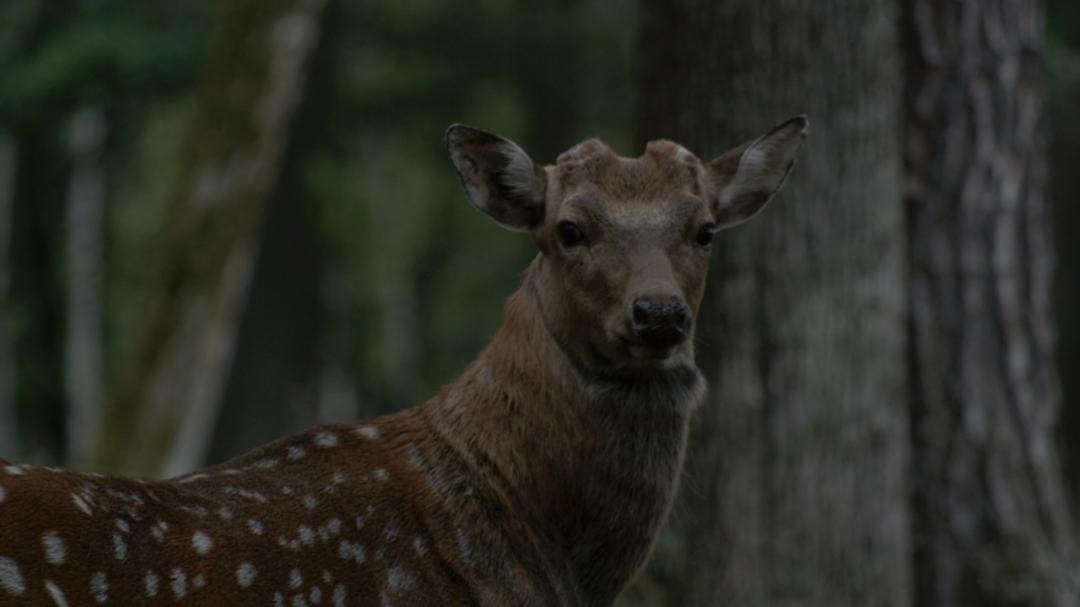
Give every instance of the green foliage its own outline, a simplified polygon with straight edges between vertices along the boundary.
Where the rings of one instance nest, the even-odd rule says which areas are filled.
[[[202,59],[209,13],[204,2],[176,3],[143,3],[128,1],[56,3],[23,2],[19,0],[7,0],[0,8],[0,110],[0,121],[21,122],[53,118],[58,113],[66,113],[79,104],[109,102],[123,95],[153,96],[177,92],[190,86],[193,74]]]

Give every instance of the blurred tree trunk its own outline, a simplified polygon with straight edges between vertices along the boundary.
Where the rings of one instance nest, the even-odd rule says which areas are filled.
[[[1050,0],[1048,4],[1050,15],[1048,22],[1054,29],[1057,45],[1053,56],[1059,79],[1051,89],[1053,93],[1049,107],[1050,141],[1049,166],[1055,235],[1054,241],[1057,257],[1055,316],[1059,333],[1058,359],[1062,383],[1063,396],[1061,442],[1065,452],[1074,505],[1080,501],[1080,441],[1076,440],[1080,433],[1080,372],[1080,320],[1080,270],[1080,242],[1075,233],[1080,220],[1080,180],[1076,177],[1075,164],[1080,155],[1080,121],[1076,121],[1076,109],[1080,107],[1080,5],[1074,0]]]
[[[214,430],[207,461],[216,463],[240,454],[259,445],[314,424],[318,418],[319,392],[322,359],[319,344],[322,327],[321,299],[322,253],[318,241],[316,210],[306,181],[309,158],[335,153],[332,147],[337,140],[335,115],[337,90],[340,3],[329,1],[320,22],[320,35],[311,58],[303,98],[292,123],[280,177],[269,200],[259,242],[258,256],[238,335],[235,362],[228,378],[221,415]]]
[[[944,3],[933,0],[909,0],[905,3],[908,64],[906,167],[911,276],[911,364],[916,603],[921,606],[984,605],[1080,605],[1080,572],[1054,437],[1061,391],[1055,371],[1050,303],[1051,260],[1049,210],[1044,194],[1042,47],[1045,16],[1038,0],[970,0]]]
[[[654,560],[654,604],[709,606],[839,605],[910,606],[911,580],[902,273],[904,232],[901,196],[899,54],[895,5],[887,0],[679,1],[641,0],[639,46],[641,139],[672,138],[708,159],[763,132],[782,119],[805,112],[811,120],[810,134],[793,175],[772,207],[748,225],[719,235],[713,254],[715,265],[701,313],[699,361],[710,382],[710,396],[695,420],[686,474],[667,547]],[[663,575],[666,560],[685,565],[685,579]]]
[[[11,236],[10,299],[13,317],[12,326],[16,421],[16,440],[19,459],[41,464],[59,465],[66,461],[66,412],[63,373],[64,300],[60,276],[63,246],[62,231],[65,188],[68,181],[67,151],[54,124],[42,120],[18,125],[14,139],[18,152]]]
[[[68,409],[67,420],[68,459],[75,466],[83,465],[97,439],[100,427],[103,365],[103,276],[105,193],[105,172],[102,159],[106,125],[103,109],[87,105],[76,112],[68,129],[69,146],[72,159],[72,171],[67,199],[67,220],[66,224],[67,318],[65,344],[65,385]]]
[[[96,467],[133,473],[173,475],[189,469],[205,458],[234,354],[238,323],[248,291],[264,205],[277,178],[293,111],[302,90],[307,59],[317,36],[322,0],[231,0],[223,5],[219,28],[207,61],[208,69],[195,97],[152,285],[148,284],[133,328],[133,343],[117,370],[95,462]]]
[[[578,80],[584,76],[581,70],[567,70],[565,66],[575,61],[574,52],[580,50],[571,39],[555,45],[551,44],[550,23],[557,19],[580,19],[582,3],[571,0],[561,0],[538,3],[528,0],[516,0],[517,9],[513,22],[515,43],[512,48],[511,67],[511,80],[525,107],[528,119],[519,140],[539,162],[550,163],[566,148],[567,142],[580,134],[582,101],[580,97],[584,88]]]
[[[16,457],[16,420],[13,350],[10,312],[11,308],[10,277],[13,260],[11,253],[11,236],[15,198],[15,184],[17,160],[17,151],[14,139],[7,131],[0,129],[0,458],[10,459]]]

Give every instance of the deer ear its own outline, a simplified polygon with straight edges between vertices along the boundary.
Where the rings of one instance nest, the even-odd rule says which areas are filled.
[[[467,194],[474,206],[508,229],[519,231],[530,231],[542,224],[543,219],[546,183],[545,174],[517,144],[503,137],[464,125],[456,124],[449,127],[446,133],[447,150]]]
[[[795,160],[806,134],[808,122],[804,115],[787,120],[759,138],[739,146],[707,164],[708,175],[715,188],[713,213],[718,227],[725,228],[740,224],[759,212],[782,186]]]

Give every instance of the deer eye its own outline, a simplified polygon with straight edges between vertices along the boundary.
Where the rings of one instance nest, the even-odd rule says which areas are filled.
[[[713,239],[717,226],[713,223],[709,223],[702,226],[699,230],[695,239],[695,243],[699,246],[703,248],[709,247]]]
[[[566,248],[570,248],[580,245],[585,244],[586,240],[584,235],[578,226],[574,223],[567,220],[563,220],[558,223],[556,227],[557,235],[562,246]]]

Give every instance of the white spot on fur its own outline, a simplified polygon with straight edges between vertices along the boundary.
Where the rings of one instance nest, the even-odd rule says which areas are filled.
[[[206,555],[211,550],[213,543],[212,539],[205,533],[201,531],[196,531],[192,537],[192,545],[199,555]]]
[[[280,464],[280,460],[276,458],[263,458],[254,462],[253,467],[261,469],[271,469],[275,468]]]
[[[100,571],[93,574],[90,579],[90,589],[91,595],[98,604],[105,604],[108,599],[108,583],[106,574]]]
[[[294,445],[287,448],[287,453],[286,458],[291,461],[296,461],[302,459],[306,455],[306,451],[302,447]]]
[[[342,525],[340,519],[336,518],[332,518],[327,522],[326,527],[329,534],[335,536],[339,534],[341,530]]]
[[[329,570],[324,570],[320,573],[322,573],[322,578],[324,583],[328,585],[333,581],[333,577]]]
[[[200,573],[195,576],[192,580],[192,584],[196,589],[200,589],[205,587],[206,581],[204,575]]]
[[[312,587],[309,593],[309,598],[311,603],[317,605],[321,604],[322,600],[322,590],[318,587]]]
[[[147,570],[144,576],[143,583],[144,581],[144,587],[147,597],[154,597],[158,594],[159,580],[158,575],[151,570]]]
[[[201,518],[205,518],[208,514],[207,508],[197,505],[194,506],[182,505],[178,507],[184,511]]]
[[[181,484],[184,484],[197,481],[208,478],[208,475],[204,473],[198,473],[179,479],[177,482]]]
[[[20,596],[25,592],[25,583],[20,570],[17,564],[13,559],[6,557],[0,557],[0,585],[13,595]]]
[[[234,516],[231,510],[224,506],[219,508],[217,512],[220,518],[224,520],[231,520]]]
[[[92,516],[92,512],[90,508],[84,499],[77,494],[72,493],[72,500],[76,507],[78,508],[86,514]]]
[[[415,576],[410,572],[401,567],[395,565],[389,569],[387,576],[387,580],[389,587],[392,592],[398,592],[409,589],[415,584]]]
[[[314,544],[315,534],[311,528],[305,525],[301,525],[298,529],[299,538],[302,543],[307,546],[310,546]]]
[[[263,524],[259,521],[254,519],[247,519],[247,527],[253,534],[261,536],[264,532],[264,528]]]
[[[391,524],[386,527],[384,531],[384,535],[387,541],[394,541],[399,534],[400,530],[398,526],[394,524]]]
[[[346,477],[343,473],[339,472],[335,472],[330,479],[333,484],[344,484],[346,481]]]
[[[356,428],[354,432],[358,435],[369,440],[375,440],[380,436],[380,432],[377,427],[368,425],[361,425]]]
[[[353,560],[358,564],[364,563],[366,559],[365,549],[363,545],[351,543],[347,540],[343,540],[339,543],[338,552],[339,557],[346,560]]]
[[[281,592],[274,592],[274,607],[285,607],[285,602],[284,597]]]
[[[64,595],[60,588],[55,583],[50,580],[45,580],[44,584],[45,588],[57,607],[67,607],[68,604]]]
[[[298,569],[293,569],[290,571],[289,586],[292,589],[299,589],[303,582],[303,579],[301,573]]]
[[[170,585],[173,592],[177,598],[181,598],[185,596],[187,591],[187,577],[182,568],[176,567],[170,573]]]
[[[336,447],[339,443],[337,435],[331,432],[319,432],[314,436],[313,441],[317,446],[324,448]]]
[[[315,509],[317,502],[316,498],[312,495],[308,494],[303,497],[302,500],[303,505],[308,509],[311,510]]]
[[[294,595],[291,603],[291,607],[308,607],[306,599],[302,593]]]
[[[42,543],[45,555],[45,560],[52,565],[61,565],[65,562],[66,554],[66,548],[64,542],[59,536],[57,532],[48,532],[42,535]]]
[[[381,481],[385,481],[389,479],[389,474],[386,469],[382,468],[377,468],[374,472],[374,476]]]
[[[16,465],[9,465],[5,466],[4,470],[7,474],[15,476],[22,475],[26,473],[24,471],[20,466]]]
[[[427,541],[424,537],[420,536],[416,536],[414,540],[413,545],[415,550],[419,556],[424,556],[428,551],[428,546]]]
[[[257,573],[255,568],[250,562],[243,562],[237,567],[236,574],[238,585],[244,588],[247,588],[251,586]]]
[[[344,607],[345,603],[346,595],[346,589],[344,585],[338,583],[334,589],[332,598],[334,607]]]
[[[113,533],[112,537],[114,546],[114,557],[120,561],[125,561],[127,557],[127,546],[122,536],[118,533]]]

